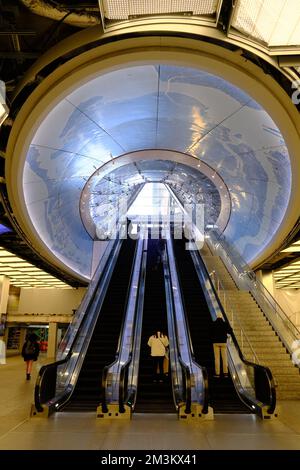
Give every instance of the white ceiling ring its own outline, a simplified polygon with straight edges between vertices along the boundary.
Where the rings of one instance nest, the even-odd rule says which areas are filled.
[[[86,228],[94,225],[90,212],[86,210],[89,200],[96,184],[103,178],[115,170],[131,163],[137,163],[143,161],[150,161],[155,162],[156,160],[177,162],[192,168],[206,176],[217,190],[221,200],[221,209],[216,224],[221,232],[225,231],[230,215],[231,209],[230,194],[224,181],[216,171],[203,161],[201,161],[197,158],[180,152],[160,149],[137,151],[122,155],[107,162],[97,169],[87,182],[81,194],[80,203],[80,212],[83,223]]]

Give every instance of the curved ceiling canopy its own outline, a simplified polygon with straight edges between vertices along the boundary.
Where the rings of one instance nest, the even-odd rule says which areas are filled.
[[[52,109],[39,127],[31,142],[23,170],[23,191],[28,214],[36,232],[45,246],[73,272],[87,279],[90,275],[93,241],[81,222],[79,211],[81,193],[86,183],[99,167],[121,155],[135,151],[163,149],[190,155],[207,164],[223,180],[229,191],[231,203],[231,213],[225,232],[226,236],[249,262],[255,259],[266,247],[280,226],[290,198],[291,182],[291,172],[288,151],[280,132],[267,112],[245,92],[218,76],[197,69],[158,63],[119,68],[102,74],[77,88]],[[160,172],[162,163],[151,166],[151,172]],[[123,173],[119,169],[118,178]]]
[[[163,183],[172,189],[182,205],[198,204],[203,207],[204,215],[204,222],[206,227],[217,226],[222,232],[227,225],[230,215],[230,196],[224,182],[211,167],[195,158],[185,154],[163,150],[149,150],[147,151],[135,152],[119,157],[108,162],[98,169],[88,180],[82,192],[80,203],[80,210],[81,218],[86,229],[92,238],[96,238],[97,227],[101,234],[105,231],[101,225],[106,226],[108,218],[117,213],[119,208],[118,202],[122,201],[122,205],[129,207],[137,192],[147,183]]]

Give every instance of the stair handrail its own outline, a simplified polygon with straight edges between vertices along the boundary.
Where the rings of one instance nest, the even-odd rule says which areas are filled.
[[[232,328],[235,320],[238,323],[240,331],[245,338],[252,352],[255,361],[259,364],[259,359],[254,349],[248,336],[245,332],[242,325],[238,314],[234,310],[228,297],[226,294],[226,290],[222,282],[222,281],[218,275],[215,270],[208,273],[214,285],[216,291],[220,299],[222,292],[224,299],[224,304],[223,306],[225,311],[227,311],[227,305],[230,309],[230,313],[232,317]],[[243,345],[241,345],[241,349],[243,350]],[[215,284],[217,280],[217,285]],[[221,290],[219,286],[221,286]]]
[[[235,281],[240,288],[245,290],[246,286],[266,316],[277,333],[290,354],[293,355],[294,349],[294,341],[299,341],[300,337],[300,331],[292,322],[281,307],[268,290],[261,282],[253,271],[240,254],[227,240],[225,235],[216,230],[210,231],[206,240],[215,253],[220,257],[228,270],[233,276]],[[281,321],[280,326],[274,316],[274,313]],[[299,363],[295,364],[299,367]]]

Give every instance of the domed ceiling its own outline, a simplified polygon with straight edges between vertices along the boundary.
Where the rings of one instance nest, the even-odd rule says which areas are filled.
[[[224,234],[248,262],[252,262],[266,247],[280,226],[290,198],[291,182],[291,172],[288,152],[280,131],[265,110],[251,97],[222,78],[197,69],[167,65],[162,63],[128,67],[102,74],[72,92],[53,108],[41,124],[30,145],[23,172],[23,189],[28,214],[42,243],[72,271],[81,277],[90,278],[93,240],[83,226],[79,211],[81,193],[89,178],[104,164],[123,154],[145,150],[165,149],[190,155],[207,164],[224,183],[230,195],[231,213]],[[210,211],[223,211],[217,196],[210,199]],[[199,180],[195,187],[205,189],[206,182],[199,174]],[[174,170],[174,181],[183,169],[178,166]],[[162,170],[158,164],[151,167],[151,173]],[[194,194],[197,189],[190,187],[190,193]]]

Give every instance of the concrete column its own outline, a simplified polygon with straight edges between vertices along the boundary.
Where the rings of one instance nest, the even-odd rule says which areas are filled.
[[[50,322],[49,324],[48,337],[48,342],[47,357],[50,358],[54,358],[56,357],[57,339],[57,330],[58,324],[54,322]]]
[[[1,274],[0,279],[0,317],[2,313],[7,313],[7,308],[9,295],[10,279],[6,276]]]

